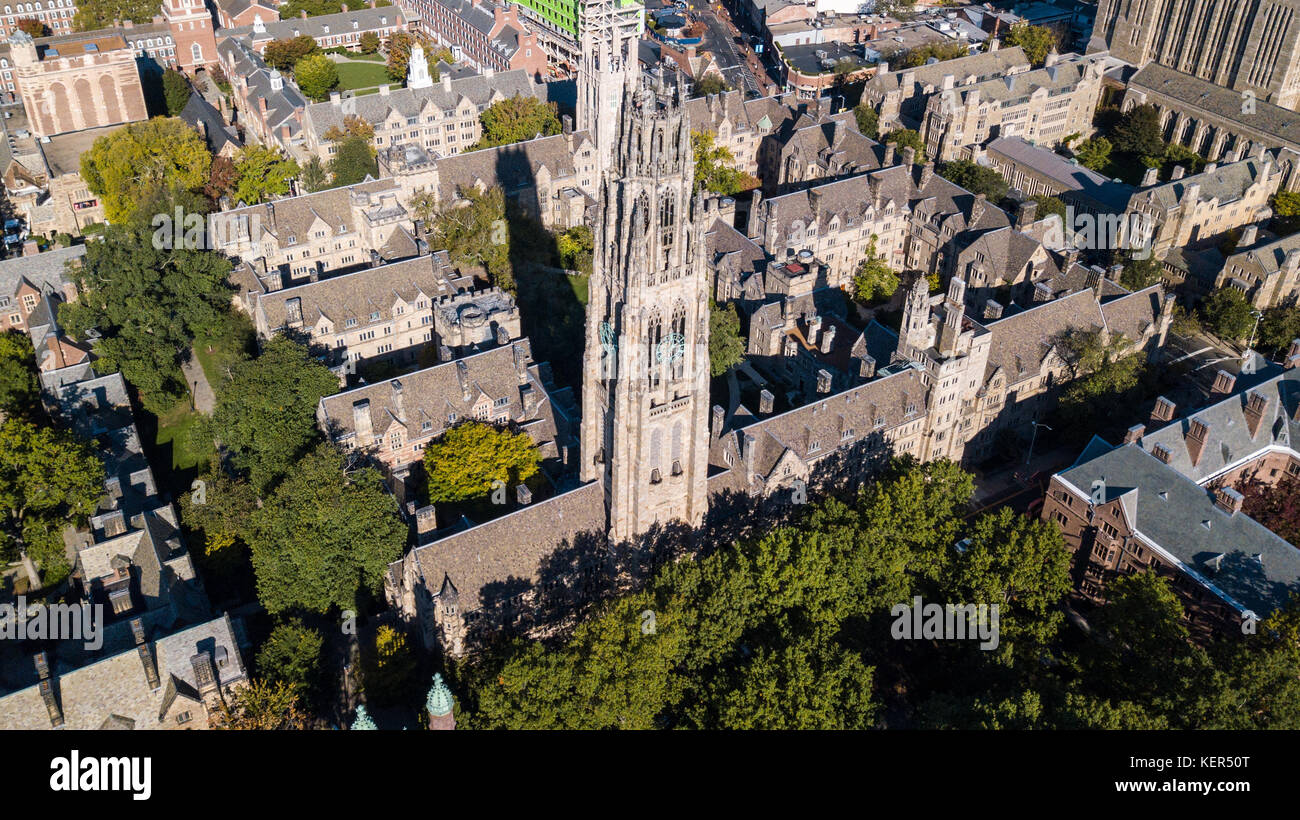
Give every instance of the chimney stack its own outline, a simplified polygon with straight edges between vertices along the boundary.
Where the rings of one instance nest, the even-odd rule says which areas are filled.
[[[1225,396],[1231,394],[1234,389],[1236,376],[1221,369],[1217,371],[1215,380],[1212,389],[1212,396]]]
[[[1267,410],[1268,401],[1263,394],[1253,391],[1247,395],[1247,403],[1243,412],[1252,440],[1256,435]]]
[[[358,443],[362,446],[367,446],[373,442],[373,431],[370,410],[370,403],[368,399],[363,399],[353,403],[353,429]]]
[[[1214,489],[1215,505],[1233,517],[1242,510],[1244,499],[1242,494],[1230,486],[1224,485]]]
[[[723,432],[723,426],[725,422],[725,409],[719,405],[713,405],[711,409],[711,428],[712,434],[715,438],[721,436]]]
[[[774,394],[766,388],[760,391],[759,410],[760,415],[766,415],[772,413],[774,408]]]
[[[828,354],[830,353],[837,330],[836,325],[831,325],[823,332],[820,349],[823,354]]]
[[[432,505],[427,505],[418,509],[415,514],[416,530],[418,536],[422,536],[434,532],[436,528],[436,508]]]
[[[859,360],[859,375],[861,378],[868,379],[874,378],[876,370],[876,362],[874,358],[868,355],[863,355]]]
[[[152,646],[148,643],[141,618],[135,618],[129,623],[136,647],[143,666],[147,682],[151,690],[159,689],[160,681],[156,659]]]
[[[520,483],[516,489],[517,503],[522,506],[530,505],[532,501],[532,494],[530,489],[526,484]]]
[[[1163,396],[1157,397],[1157,399],[1151,415],[1152,421],[1166,423],[1170,421],[1174,418],[1176,407],[1175,403]]]
[[[1127,430],[1123,440],[1123,444],[1137,444],[1143,436],[1145,431],[1145,425],[1139,423],[1134,425]]]
[[[1208,442],[1209,428],[1201,419],[1192,419],[1189,424],[1185,439],[1192,465],[1197,466]]]
[[[820,368],[817,372],[817,391],[820,395],[830,393],[832,385],[832,377],[829,371]]]

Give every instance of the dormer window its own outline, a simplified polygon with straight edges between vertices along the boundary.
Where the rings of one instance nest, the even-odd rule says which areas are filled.
[[[377,311],[370,313],[370,321],[374,322],[380,320],[380,313]]]

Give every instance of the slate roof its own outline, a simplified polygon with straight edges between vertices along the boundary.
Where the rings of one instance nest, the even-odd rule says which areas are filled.
[[[1300,551],[1242,512],[1234,515],[1217,506],[1211,491],[1136,445],[1124,445],[1057,475],[1084,497],[1090,497],[1095,480],[1104,482],[1106,503],[1120,497],[1131,524],[1140,537],[1239,610],[1250,610],[1262,618],[1286,602],[1292,592],[1300,592]],[[1206,562],[1218,555],[1225,556],[1216,572]]]
[[[344,330],[346,320],[353,319],[362,325],[394,318],[393,309],[398,302],[411,307],[422,297],[434,302],[472,287],[473,279],[451,266],[447,251],[427,255],[256,295],[254,309],[262,312],[268,329],[274,332],[288,325],[288,304],[297,299],[303,327],[314,327],[321,318],[327,319],[338,333]],[[378,321],[370,318],[373,313],[379,313]]]
[[[1134,190],[1132,186],[1116,181],[1064,157],[1049,149],[1033,145],[1020,137],[1000,137],[988,143],[985,149],[990,153],[997,154],[1054,181],[1068,190],[1078,193],[1114,209],[1118,212],[1125,208]]]
[[[1090,57],[1064,58],[1052,66],[1021,73],[1010,74],[986,80],[967,86],[957,86],[954,91],[963,104],[967,103],[969,93],[979,90],[981,102],[995,100],[1008,104],[1013,104],[1034,94],[1045,91],[1049,97],[1071,92],[1084,77],[1089,66],[1100,58]]]
[[[1254,101],[1255,111],[1247,116],[1242,114],[1242,93],[1155,63],[1149,63],[1134,75],[1129,82],[1129,87],[1140,91],[1147,90],[1168,96],[1186,105],[1188,109],[1205,111],[1239,127],[1260,132],[1275,139],[1270,148],[1282,145],[1293,148],[1300,147],[1300,113],[1286,109],[1260,99]]]
[[[252,25],[227,29],[228,35],[236,37],[249,37],[256,41],[283,39],[301,35],[317,38],[390,27],[406,27],[408,19],[403,9],[396,4],[373,8],[358,3],[358,8],[333,14],[303,18],[292,17],[276,21],[264,21],[265,33],[256,33]]]
[[[319,220],[324,222],[332,232],[354,233],[360,230],[364,212],[380,208],[402,208],[401,200],[405,199],[395,179],[382,179],[358,183],[354,185],[275,200],[270,202],[236,208],[223,212],[223,219],[240,220],[247,216],[249,223],[259,225],[263,233],[276,237],[281,246],[289,246],[289,237],[294,237],[297,243],[308,238],[311,226]],[[263,234],[251,238],[259,243],[263,238]]]
[[[282,82],[279,89],[272,88],[272,73],[279,74],[267,66],[256,52],[246,46],[242,40],[229,36],[223,36],[218,43],[218,49],[224,62],[233,64],[234,69],[230,74],[232,81],[242,77],[248,84],[247,97],[255,112],[258,98],[265,99],[267,106],[267,126],[276,139],[280,139],[282,128],[289,128],[289,143],[301,140],[301,126],[295,114],[304,108],[306,101],[290,82]]]
[[[1146,433],[1140,442],[1143,449],[1151,453],[1158,444],[1170,453],[1169,466],[1198,483],[1202,483],[1268,447],[1287,449],[1300,452],[1300,421],[1295,417],[1300,403],[1300,370],[1293,369],[1255,384],[1249,389],[1206,407],[1157,430]],[[1193,466],[1187,442],[1187,434],[1193,420],[1203,422],[1208,428],[1208,438],[1197,464]],[[1267,400],[1264,419],[1251,437],[1244,410],[1250,393],[1257,393]]]
[[[0,295],[14,296],[24,279],[38,290],[45,291],[47,286],[61,293],[67,284],[73,281],[64,273],[67,262],[80,259],[85,256],[86,249],[84,245],[73,245],[69,247],[47,251],[33,255],[13,257],[0,261]]]
[[[130,648],[94,663],[58,675],[55,687],[65,722],[62,728],[74,730],[99,729],[110,723],[142,729],[160,729],[160,716],[177,696],[198,702],[198,684],[190,658],[206,652],[223,687],[244,679],[247,674],[239,650],[238,631],[228,614],[152,642],[161,684],[158,689],[150,689],[139,653]],[[34,685],[0,698],[0,729],[51,729],[50,719],[38,687]]]
[[[1198,195],[1202,202],[1216,197],[1220,204],[1228,203],[1241,199],[1249,188],[1258,182],[1265,172],[1265,164],[1270,166],[1268,173],[1276,173],[1276,166],[1270,156],[1263,160],[1251,158],[1219,166],[1214,169],[1140,190],[1133,194],[1132,203],[1150,204],[1165,210],[1177,208],[1189,191],[1191,185],[1200,185]]]
[[[448,578],[456,588],[462,612],[470,613],[512,597],[538,582],[545,559],[563,544],[584,535],[603,538],[607,528],[603,486],[598,482],[593,482],[412,550],[410,557],[431,593],[436,595]],[[389,571],[402,574],[402,562],[394,562]]]
[[[191,94],[187,103],[177,116],[203,135],[209,149],[215,156],[228,146],[238,149],[243,146],[232,129],[226,125],[219,112],[197,92]]]
[[[753,436],[755,441],[754,470],[765,480],[773,479],[772,473],[787,452],[804,461],[812,461],[876,432],[884,433],[923,417],[926,412],[927,393],[922,374],[916,367],[910,367],[774,416],[759,420],[747,409],[744,416],[738,411],[732,419],[733,428],[713,440],[710,455],[711,466],[732,472],[732,479],[718,484],[718,489],[750,490],[743,480],[744,463],[742,441],[745,436]],[[853,437],[842,438],[843,429],[853,429]],[[912,414],[905,412],[909,404],[915,408]],[[814,442],[820,445],[814,452],[809,448]],[[883,418],[884,423],[877,428],[876,421]],[[730,453],[731,464],[727,463],[726,453]]]
[[[395,89],[387,94],[370,94],[352,97],[349,111],[371,123],[384,122],[394,110],[405,118],[418,116],[426,112],[454,110],[463,98],[476,106],[487,106],[500,99],[507,99],[517,95],[542,98],[544,91],[533,82],[528,72],[522,69],[496,72],[490,77],[478,74],[451,80],[449,84],[438,82],[429,87],[414,89],[409,88]],[[306,105],[305,116],[318,140],[323,140],[326,132],[333,127],[343,128],[346,112],[343,105],[327,101]],[[450,92],[445,86],[450,84]]]
[[[1005,75],[1009,70],[1026,69],[1030,64],[1022,49],[1017,46],[967,56],[912,68],[892,67],[890,71],[877,74],[867,82],[864,94],[875,93],[879,94],[891,90],[901,90],[906,98],[918,90],[929,93],[942,87],[944,76],[954,75],[956,86]],[[911,87],[905,87],[905,81],[911,81]]]
[[[407,439],[436,436],[460,420],[474,418],[474,408],[485,399],[493,414],[502,413],[519,424],[538,445],[544,459],[557,456],[555,410],[547,392],[543,367],[532,363],[528,340],[524,339],[385,381],[363,386],[322,398],[318,406],[317,421],[336,441],[351,441],[357,434],[353,412],[358,402],[367,401],[371,430],[379,440],[396,424],[406,431]],[[537,408],[525,414],[523,390],[526,386],[538,400]],[[520,365],[527,371],[522,379],[519,372]]]

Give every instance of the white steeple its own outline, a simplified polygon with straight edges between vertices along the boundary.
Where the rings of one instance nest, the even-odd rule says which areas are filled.
[[[433,81],[428,66],[424,50],[418,42],[412,45],[408,63],[408,68],[406,86],[411,89],[432,87]]]

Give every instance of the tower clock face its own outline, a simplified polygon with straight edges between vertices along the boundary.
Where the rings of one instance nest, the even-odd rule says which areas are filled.
[[[672,333],[659,342],[656,352],[656,361],[660,363],[677,362],[684,356],[686,348],[686,341],[684,335],[677,333]]]

